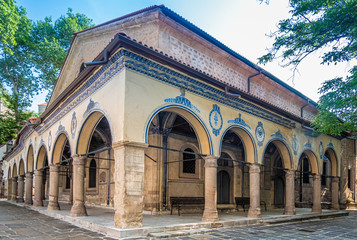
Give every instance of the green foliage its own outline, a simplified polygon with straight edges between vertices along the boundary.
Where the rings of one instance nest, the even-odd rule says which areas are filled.
[[[0,141],[9,140],[19,128],[19,124],[30,114],[24,110],[30,105],[33,96],[44,90],[51,91],[53,87],[65,58],[68,49],[74,32],[93,26],[92,20],[81,14],[74,14],[71,9],[54,22],[48,17],[41,21],[33,22],[28,19],[24,8],[16,6],[14,0],[0,0],[0,89],[2,89],[2,94],[1,98],[8,106],[9,111],[1,115],[0,137]]]
[[[319,50],[323,50],[321,64],[336,64],[339,62],[355,60],[357,56],[357,0],[290,0],[289,2],[291,9],[292,18],[281,20],[279,23],[277,32],[273,33],[270,37],[274,38],[275,42],[265,55],[258,59],[260,63],[265,63],[277,58],[282,59],[284,66],[291,66],[295,71],[301,61],[311,54]],[[356,95],[357,85],[356,85],[357,73],[354,66],[349,75],[345,79],[339,78],[333,79],[325,82],[319,92],[324,95],[319,99],[319,113],[315,120],[314,126],[322,133],[338,135],[343,131],[356,132],[356,128],[357,108]]]
[[[5,107],[5,110],[2,109],[0,116],[0,144],[4,144],[11,139],[15,139],[18,131],[22,128],[24,124],[29,118],[34,116],[34,113],[24,110],[29,106],[25,103],[20,103],[19,105],[19,101],[17,98],[10,95],[6,91],[2,90],[0,97],[2,102]]]

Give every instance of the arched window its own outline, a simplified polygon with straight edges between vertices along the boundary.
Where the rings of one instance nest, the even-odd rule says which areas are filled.
[[[197,157],[193,154],[187,153],[184,152],[190,152],[194,153],[194,151],[192,149],[188,148],[184,150],[183,157],[183,173],[186,173],[195,174],[196,170],[196,162],[195,157]]]
[[[89,172],[89,188],[95,188],[96,186],[96,163],[95,159],[92,159],[90,163]]]
[[[304,158],[303,161],[303,183],[309,183],[309,160],[306,158]]]

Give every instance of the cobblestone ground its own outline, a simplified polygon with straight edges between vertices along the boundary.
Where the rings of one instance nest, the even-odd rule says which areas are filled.
[[[0,201],[0,239],[72,239],[78,240],[93,239],[112,239],[100,234],[77,227],[60,220],[55,219],[31,210],[2,201]]]
[[[313,239],[324,239],[322,240],[331,239],[357,239],[357,212],[351,211],[349,216],[331,219],[322,220],[297,223],[274,225],[231,228],[222,228],[204,234],[173,238],[172,239],[188,240],[199,239],[246,239],[250,240],[257,239],[302,239],[306,240]]]

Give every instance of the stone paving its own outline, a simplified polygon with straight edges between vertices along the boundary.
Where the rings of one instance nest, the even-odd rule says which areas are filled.
[[[31,210],[8,203],[4,201],[0,201],[0,239],[72,239],[78,240],[93,239],[112,239],[101,234],[77,227],[63,221],[55,219]]]
[[[171,239],[179,240],[214,239],[247,239],[251,240],[258,239],[305,239],[303,240],[316,239],[357,239],[357,211],[351,211],[349,216],[342,217],[331,219],[285,224],[261,226],[240,227],[236,228],[222,228],[201,234],[172,238]]]

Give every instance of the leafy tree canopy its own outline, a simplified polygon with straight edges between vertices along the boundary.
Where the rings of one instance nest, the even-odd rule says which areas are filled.
[[[311,54],[319,50],[323,51],[321,64],[329,64],[356,60],[357,54],[357,0],[289,0],[292,16],[279,22],[277,31],[270,35],[275,41],[272,46],[265,55],[258,59],[260,63],[265,63],[277,58],[282,60],[285,66],[291,66],[295,71],[301,61]],[[357,130],[357,67],[353,66],[348,76],[341,77],[326,81],[318,91],[322,96],[319,101],[319,112],[313,124],[318,131],[327,134],[339,135],[343,131],[347,131],[355,134]]]
[[[31,103],[32,97],[44,90],[51,91],[53,87],[65,58],[66,53],[69,47],[74,32],[80,31],[86,28],[93,26],[92,20],[82,14],[78,13],[74,14],[71,8],[68,12],[53,22],[51,18],[47,17],[43,20],[35,22],[28,19],[24,8],[16,6],[14,0],[0,0],[0,91],[1,89],[0,99],[5,105],[9,111],[6,113],[0,113],[0,143],[5,142],[14,136],[13,132],[19,129],[18,125],[29,117],[25,110]]]

